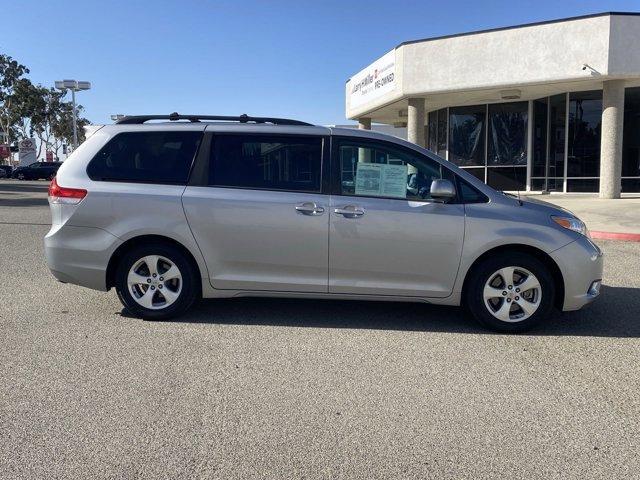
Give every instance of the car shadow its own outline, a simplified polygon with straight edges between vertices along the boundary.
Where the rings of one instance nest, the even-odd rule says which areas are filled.
[[[313,328],[358,329],[369,329],[403,331],[463,333],[470,334],[495,334],[478,325],[462,308],[432,305],[421,303],[261,298],[238,298],[234,299],[209,299],[201,302],[187,314],[172,321],[184,323],[207,323],[229,325],[250,325]],[[575,312],[554,312],[550,319],[526,333],[530,335],[581,336],[632,338],[640,337],[640,289],[604,286],[601,297],[595,303]],[[124,310],[121,315],[127,316]]]

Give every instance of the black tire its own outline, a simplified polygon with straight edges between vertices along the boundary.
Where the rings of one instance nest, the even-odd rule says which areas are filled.
[[[170,244],[161,242],[135,246],[121,256],[116,272],[115,287],[119,298],[126,310],[134,316],[148,320],[166,320],[182,315],[200,298],[200,281],[197,269],[182,250]],[[152,255],[163,257],[171,261],[179,270],[181,274],[180,289],[176,300],[165,308],[160,305],[166,302],[158,285],[154,298],[158,301],[157,309],[153,308],[147,308],[138,303],[128,285],[128,277],[130,269],[143,258]],[[162,270],[158,267],[158,274],[161,275]],[[165,292],[168,287],[162,282],[164,286]],[[139,293],[138,287],[133,288]]]
[[[24,174],[20,173],[16,175],[16,178],[19,180],[25,180],[26,178]]]
[[[547,266],[536,258],[525,253],[517,252],[510,253],[506,252],[487,258],[473,268],[469,275],[465,290],[464,305],[467,310],[479,323],[485,327],[499,332],[512,333],[522,332],[530,329],[543,320],[548,318],[554,306],[556,290],[554,280]],[[487,281],[500,269],[511,266],[527,270],[537,277],[540,287],[540,303],[534,313],[527,318],[510,322],[501,320],[492,314],[484,299],[484,288]],[[515,311],[514,317],[520,312],[521,306],[508,307]],[[502,305],[501,301],[497,300],[495,309]],[[507,292],[511,296],[511,291],[504,287]],[[507,302],[506,297],[502,302]],[[513,290],[515,296],[515,284]],[[499,283],[501,278],[497,278]]]

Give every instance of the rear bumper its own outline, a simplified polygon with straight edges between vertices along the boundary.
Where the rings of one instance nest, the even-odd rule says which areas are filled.
[[[78,227],[66,225],[53,225],[44,240],[46,261],[48,266],[55,278],[62,282],[74,284],[97,290],[106,291],[106,272],[109,261],[113,253],[122,242],[115,236],[100,228],[84,227]]]
[[[599,288],[596,293],[592,288],[594,282],[602,280],[603,270],[603,253],[588,237],[581,237],[575,241],[551,253],[551,256],[559,266],[564,279],[564,288],[565,292],[563,304],[563,311],[577,310],[594,301],[599,296]]]

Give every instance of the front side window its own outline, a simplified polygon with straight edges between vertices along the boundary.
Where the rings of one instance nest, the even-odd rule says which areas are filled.
[[[186,184],[192,162],[202,136],[202,132],[190,131],[157,131],[153,132],[128,132],[118,134],[104,146],[92,160],[87,168],[87,172],[90,178],[95,181],[113,181],[137,183]]]
[[[215,135],[210,160],[209,185],[214,186],[275,190],[310,192],[319,192],[321,184],[322,147],[323,143],[322,137],[254,135]]]
[[[340,187],[342,195],[348,195],[402,199],[418,201],[431,201],[430,190],[432,180],[445,178],[453,182],[454,174],[437,162],[428,158],[401,148],[397,148],[386,144],[343,139],[338,141],[336,151],[340,167]]]

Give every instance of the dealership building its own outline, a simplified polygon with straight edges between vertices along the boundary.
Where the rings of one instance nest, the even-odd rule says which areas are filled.
[[[408,140],[421,145],[446,158],[497,189],[539,192],[598,192],[603,198],[618,198],[622,192],[640,192],[640,13],[603,13],[594,15],[404,42],[349,79],[346,85],[346,116],[359,122],[360,128],[370,129],[373,123],[405,127]]]

